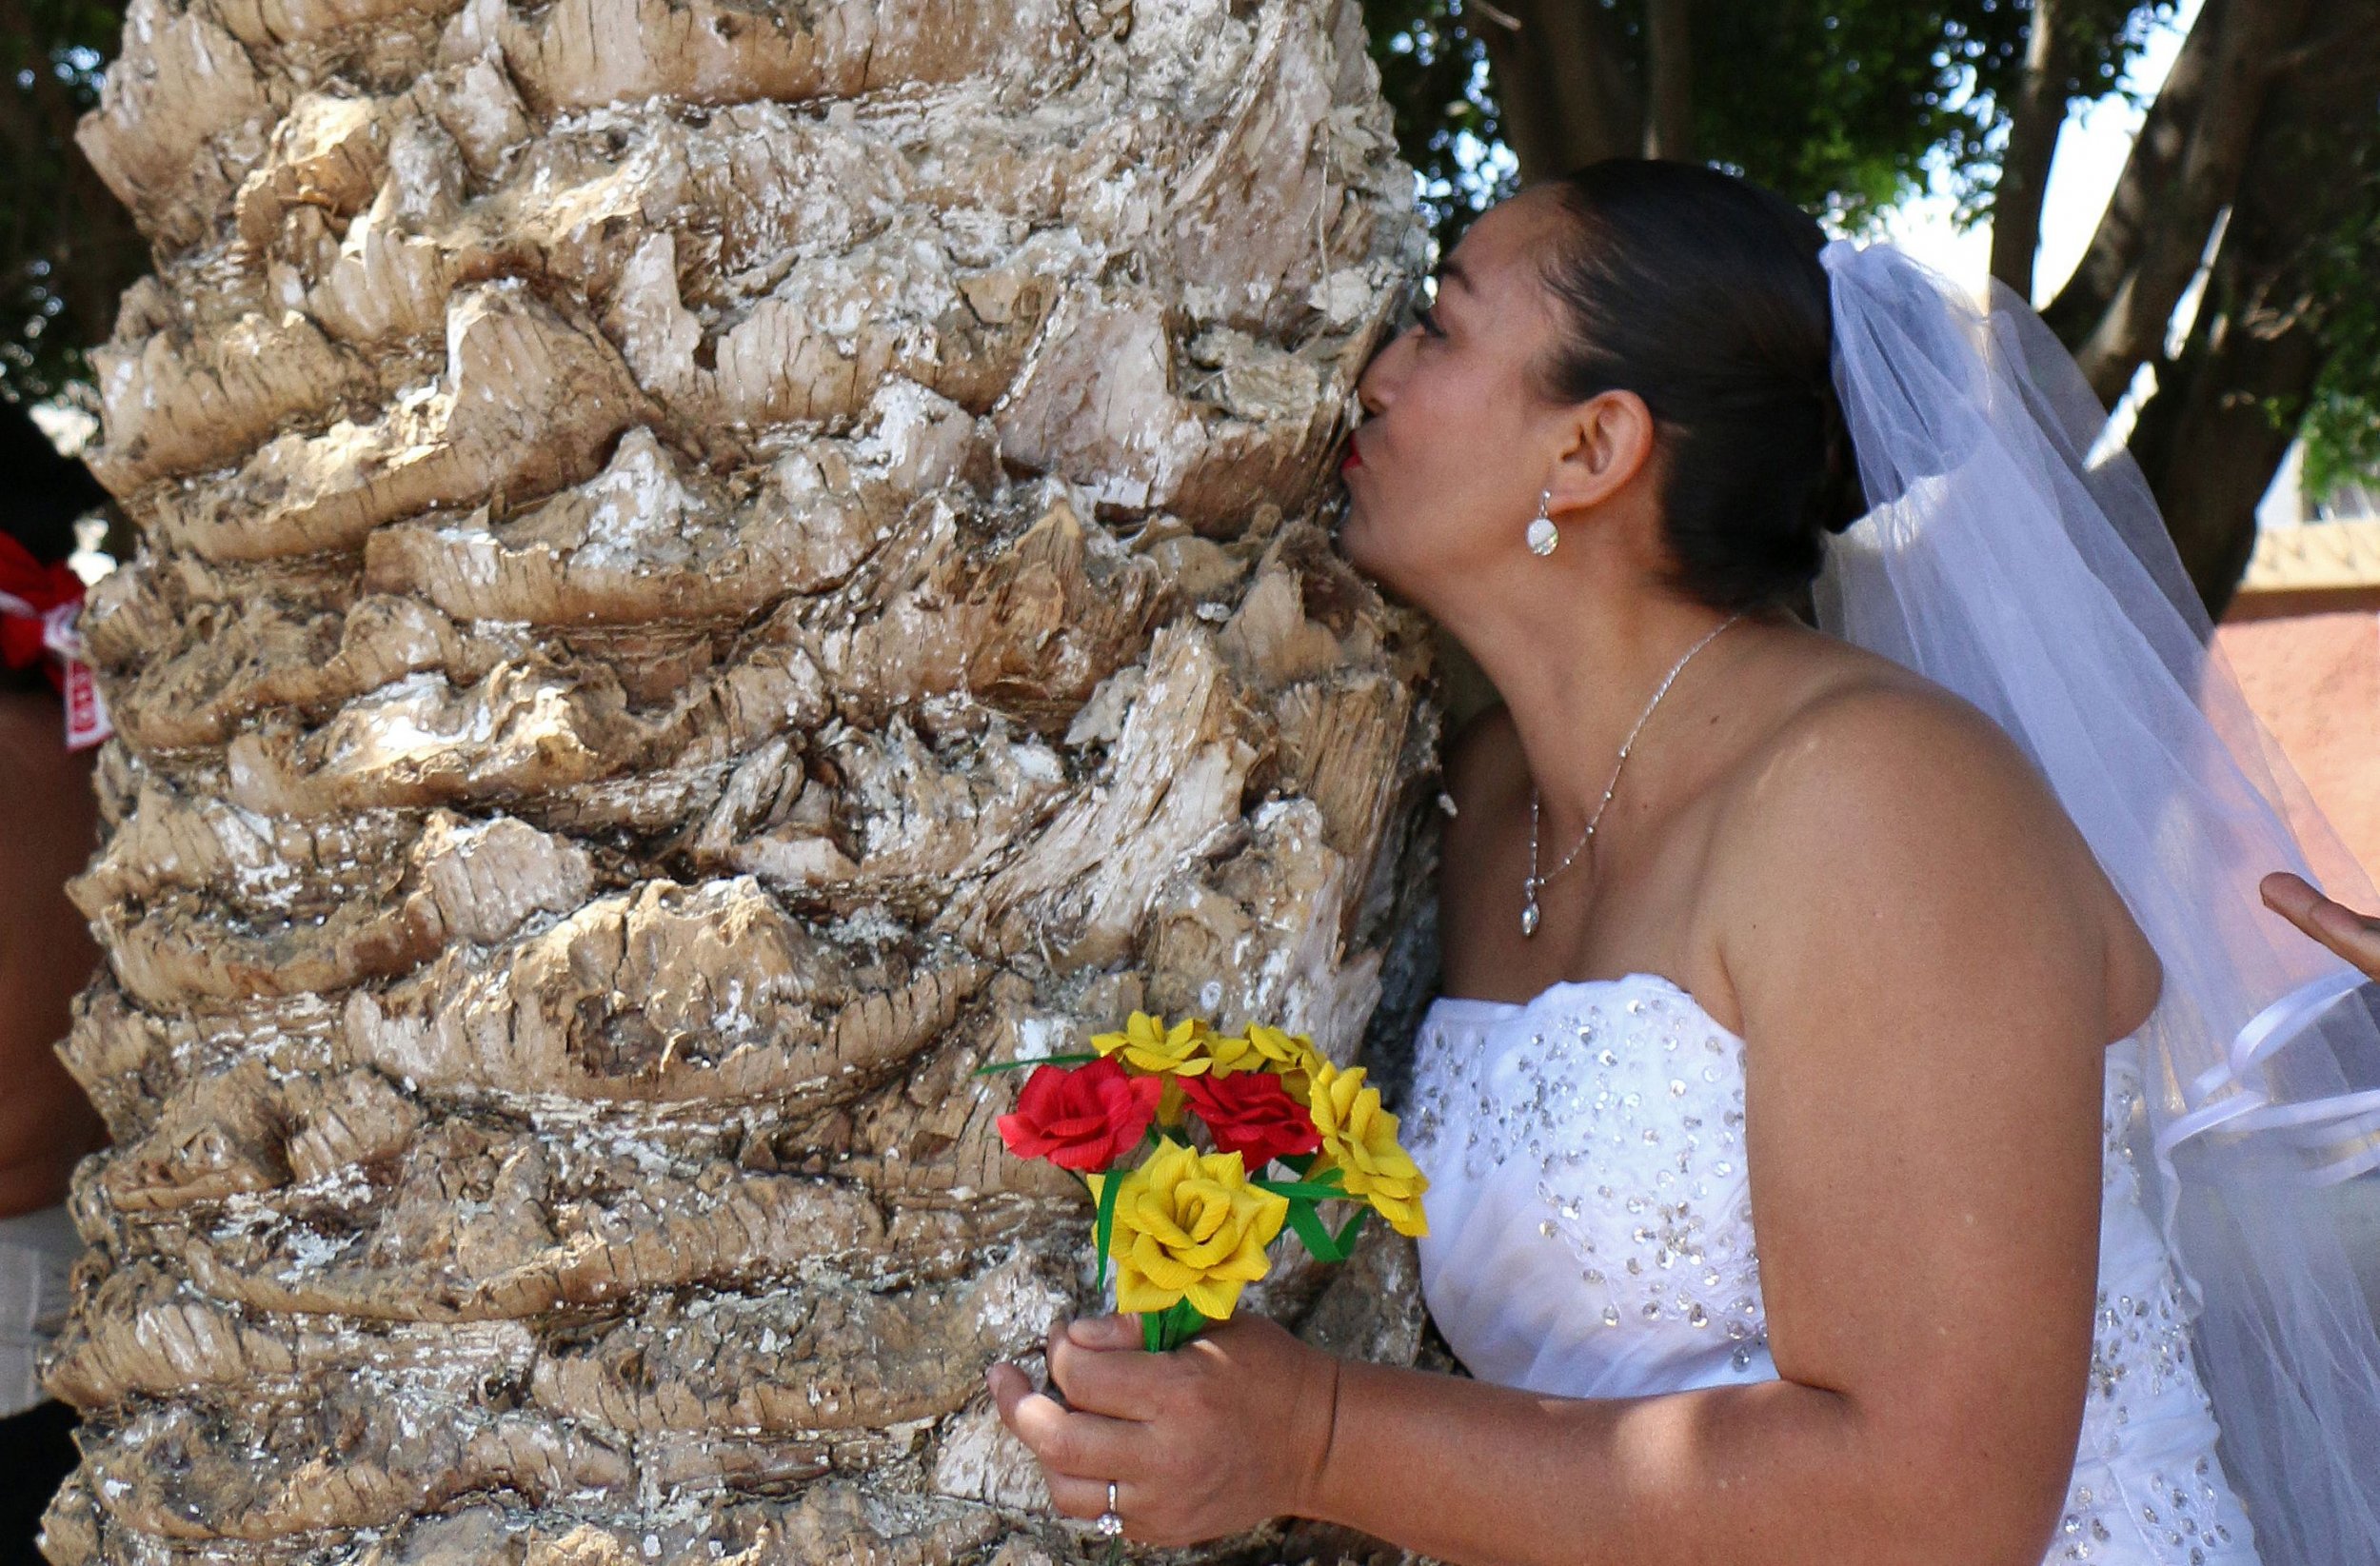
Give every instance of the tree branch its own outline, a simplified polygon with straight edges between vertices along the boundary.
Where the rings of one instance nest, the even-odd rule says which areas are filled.
[[[2253,547],[2256,507],[2297,430],[2306,402],[2329,360],[2324,256],[2338,233],[2370,218],[2374,193],[2354,172],[2380,153],[2380,119],[2370,108],[2380,88],[2380,0],[2314,0],[2301,36],[2337,40],[2325,67],[2271,97],[2253,131],[2237,192],[2189,341],[2181,354],[2159,370],[2159,388],[2142,408],[2129,446],[2150,480],[2186,566],[2213,615],[2228,604]],[[2362,288],[2380,289],[2380,256],[2361,256]]]
[[[2033,0],[2023,76],[2011,115],[2010,131],[1993,204],[1991,272],[2024,299],[2031,300],[2046,186],[2071,91],[2072,20],[2067,0]]]
[[[1559,175],[1587,162],[1637,152],[1642,143],[1643,103],[1625,41],[1596,0],[1497,0],[1497,8],[1518,24],[1515,29],[1493,25],[1477,30],[1488,52],[1506,141],[1514,149],[1523,183]]]
[[[1647,44],[1650,107],[1645,125],[1644,154],[1652,158],[1689,160],[1695,156],[1692,108],[1691,0],[1647,0]]]
[[[2142,364],[2159,353],[2178,301],[2204,257],[2213,222],[2237,192],[2275,61],[2303,30],[2309,0],[2209,0],[2149,117],[2082,268],[2053,307],[2053,322],[2102,400],[2113,402]]]

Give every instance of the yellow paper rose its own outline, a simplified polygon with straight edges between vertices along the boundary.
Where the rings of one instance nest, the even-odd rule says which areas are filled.
[[[1185,1298],[1207,1318],[1228,1318],[1245,1283],[1261,1279],[1268,1267],[1265,1246],[1278,1235],[1288,1214],[1288,1199],[1249,1184],[1240,1153],[1202,1154],[1164,1137],[1141,1165],[1123,1177],[1115,1202],[1109,1250],[1117,1265],[1118,1307],[1126,1312],[1160,1313]]]
[[[1162,1019],[1137,1010],[1130,1014],[1125,1030],[1095,1035],[1090,1042],[1101,1056],[1121,1055],[1126,1068],[1146,1075],[1193,1076],[1209,1071],[1212,1062],[1203,1046],[1213,1031],[1205,1021],[1193,1016],[1168,1027]]]
[[[1429,1181],[1397,1141],[1398,1118],[1381,1108],[1378,1090],[1364,1085],[1362,1067],[1340,1071],[1322,1061],[1315,1069],[1307,1104],[1322,1140],[1320,1155],[1305,1178],[1318,1179],[1327,1167],[1340,1170],[1342,1189],[1367,1202],[1399,1234],[1418,1238],[1428,1232],[1420,1198]]]
[[[1299,1103],[1308,1100],[1314,1068],[1324,1061],[1309,1037],[1250,1022],[1243,1036],[1211,1036],[1206,1045],[1215,1076],[1220,1077],[1249,1070],[1268,1070],[1281,1077],[1285,1091]]]

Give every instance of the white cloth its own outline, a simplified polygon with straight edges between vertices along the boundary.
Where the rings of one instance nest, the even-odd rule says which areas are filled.
[[[84,1248],[65,1205],[61,1204],[0,1220],[0,1417],[17,1414],[47,1399],[39,1381],[39,1357],[62,1326],[69,1308],[69,1273]]]
[[[1430,1233],[1418,1242],[1423,1294],[1441,1333],[1474,1376],[1551,1395],[1616,1398],[1777,1378],[1768,1347],[1743,1144],[1745,1044],[1672,982],[1648,974],[1555,984],[1526,1003],[1439,997],[1420,1022],[1404,1141],[1429,1179]],[[2068,1497],[2047,1560],[2113,1566],[2255,1566],[2251,1530],[2215,1458],[2216,1423],[2192,1359],[2188,1307],[2158,1227],[2146,1209],[2134,1148],[2145,1129],[2137,1050],[2130,1039],[2108,1050],[2098,1300],[2087,1406]]]

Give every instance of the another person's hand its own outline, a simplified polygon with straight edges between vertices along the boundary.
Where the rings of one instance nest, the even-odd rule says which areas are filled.
[[[1328,1450],[1337,1384],[1337,1361],[1263,1316],[1240,1312],[1169,1353],[1145,1353],[1138,1316],[1112,1315],[1058,1323],[1051,1328],[1047,1363],[1064,1402],[1033,1389],[1025,1372],[1009,1362],[993,1365],[987,1377],[1001,1418],[1041,1461],[1055,1508],[1064,1516],[1095,1519],[1108,1505],[1108,1480],[1117,1480],[1117,1511],[1129,1539],[1156,1545],[1183,1545],[1230,1535],[1299,1510]]]
[[[2325,896],[2297,875],[2282,872],[2267,876],[2259,886],[2264,902],[2299,929],[2376,981],[2380,981],[2380,920],[2362,915]]]

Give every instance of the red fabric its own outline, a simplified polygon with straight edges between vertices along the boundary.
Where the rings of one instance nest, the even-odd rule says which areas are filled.
[[[31,614],[19,613],[11,606],[0,606],[0,662],[10,668],[24,668],[45,657],[45,613],[60,605],[80,604],[85,587],[74,572],[64,564],[42,565],[14,539],[0,533],[0,591],[30,606]],[[64,670],[59,660],[51,659],[47,670],[53,684],[64,689]]]

